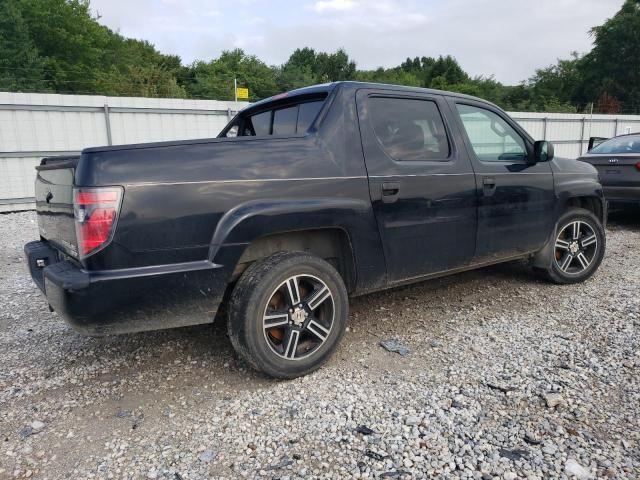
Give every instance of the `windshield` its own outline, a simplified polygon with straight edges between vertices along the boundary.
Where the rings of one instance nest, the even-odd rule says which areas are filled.
[[[589,153],[596,154],[612,154],[635,153],[640,153],[640,135],[627,136],[617,137],[604,142],[593,148]]]

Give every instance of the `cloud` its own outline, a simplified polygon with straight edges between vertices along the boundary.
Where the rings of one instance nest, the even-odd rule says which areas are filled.
[[[402,5],[396,0],[378,0],[377,2],[373,2],[359,6],[348,11],[344,11],[330,16],[325,16],[318,21],[323,25],[327,24],[325,22],[341,26],[347,32],[361,27],[368,28],[377,29],[380,34],[390,33],[395,30],[409,30],[417,26],[427,24],[428,16],[418,9],[414,8],[409,4]],[[354,31],[354,35],[358,32]]]
[[[233,3],[220,0],[92,0],[92,7],[103,15],[100,21],[128,36],[150,40],[162,52],[179,55],[187,64],[197,59],[209,60],[218,56],[224,50],[239,46],[270,64],[283,64],[295,48],[308,46],[324,52],[343,47],[362,69],[397,66],[408,57],[452,54],[471,75],[495,76],[497,80],[509,84],[516,84],[532,76],[536,69],[552,64],[559,58],[567,58],[571,51],[587,52],[591,47],[590,28],[603,22],[620,8],[623,0],[451,0],[272,0],[268,2],[257,0],[238,0]],[[203,12],[216,12],[215,16],[206,16]]]
[[[217,10],[209,10],[201,13],[200,14],[205,17],[217,17],[221,15],[221,12]]]
[[[317,12],[336,11],[343,11],[352,10],[356,6],[356,2],[352,0],[323,0],[315,2],[314,8]]]

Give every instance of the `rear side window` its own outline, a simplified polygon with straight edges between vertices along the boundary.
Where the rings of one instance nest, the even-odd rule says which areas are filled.
[[[624,137],[618,137],[606,141],[593,148],[589,153],[598,154],[612,154],[635,153],[640,153],[640,136],[628,136]]]
[[[520,161],[525,160],[527,155],[524,140],[502,117],[489,110],[471,105],[457,104],[457,109],[474,152],[479,160],[487,162],[504,161]]]
[[[297,123],[297,133],[303,133],[307,131],[319,113],[324,101],[316,101],[314,102],[309,102],[300,104],[299,107]]]
[[[254,136],[287,135],[304,134],[309,128],[319,113],[324,103],[324,99],[320,100],[310,101],[271,110],[264,111],[246,118],[241,136]]]
[[[446,161],[450,154],[450,147],[442,117],[435,102],[429,100],[402,98],[380,97],[370,97],[368,101],[370,119],[376,137],[388,156],[397,161]]]
[[[271,124],[271,111],[267,111],[253,116],[251,117],[251,121],[254,132],[254,135],[261,136],[270,134]]]
[[[274,112],[272,135],[282,135],[295,134],[297,129],[298,106],[276,110]]]

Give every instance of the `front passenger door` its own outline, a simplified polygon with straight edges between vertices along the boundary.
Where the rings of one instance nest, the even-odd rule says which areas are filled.
[[[476,251],[476,262],[492,261],[538,250],[546,243],[554,226],[554,187],[552,170],[548,162],[533,163],[533,143],[519,126],[511,119],[498,109],[483,103],[451,98],[450,106],[457,114],[466,137],[465,141],[476,172],[478,195],[478,229]]]

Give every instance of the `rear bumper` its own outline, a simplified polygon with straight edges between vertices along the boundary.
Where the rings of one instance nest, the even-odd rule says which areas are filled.
[[[607,201],[614,204],[640,204],[640,186],[629,187],[611,186],[603,186],[604,195]]]
[[[26,243],[24,250],[31,275],[34,281],[43,292],[51,308],[58,313],[76,330],[84,334],[96,336],[162,329],[213,322],[227,285],[228,273],[223,266],[204,261],[158,266],[105,271],[85,271],[70,260],[61,260],[58,252],[45,241]]]

